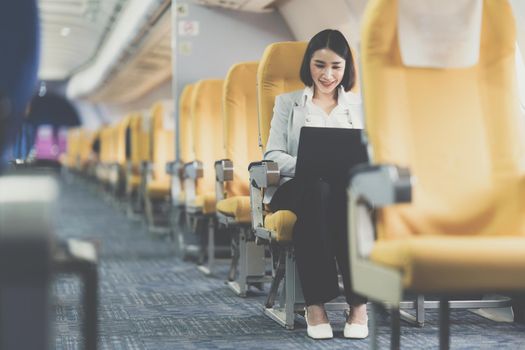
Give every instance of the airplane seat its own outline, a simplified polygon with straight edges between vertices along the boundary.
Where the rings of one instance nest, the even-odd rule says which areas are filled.
[[[113,127],[109,125],[101,128],[100,134],[100,159],[98,168],[97,173],[97,177],[103,187],[109,186],[110,181],[110,166],[112,162],[113,154],[112,148],[113,146]]]
[[[135,213],[142,211],[142,202],[138,199],[141,182],[141,178],[142,136],[141,132],[142,120],[142,112],[133,112],[130,118],[129,125],[129,157],[126,163],[125,188],[125,196],[127,204],[127,213],[128,217],[134,217]]]
[[[301,309],[302,292],[296,277],[295,265],[291,243],[291,234],[297,218],[293,212],[288,210],[282,210],[271,213],[263,203],[264,192],[269,188],[278,186],[280,178],[278,164],[270,161],[262,161],[249,164],[250,180],[251,218],[252,228],[257,240],[268,242],[273,262],[273,278],[265,305],[264,313],[287,329],[294,329],[295,313]],[[270,45],[266,48],[259,63],[257,74],[257,100],[259,133],[258,142],[263,153],[267,144],[276,96],[293,91],[304,89],[304,84],[300,81],[299,72],[303,57],[307,46],[307,42],[279,42]],[[278,288],[284,278],[284,288]],[[278,294],[278,305],[274,305]]]
[[[130,114],[117,122],[114,126],[112,138],[113,142],[113,157],[110,170],[111,187],[113,195],[120,196],[123,192],[125,188],[125,172],[127,164],[126,149],[126,134],[131,118]]]
[[[262,283],[271,281],[271,277],[266,275],[265,246],[257,244],[251,228],[251,216],[249,175],[248,166],[252,161],[261,159],[262,154],[256,142],[258,137],[256,87],[258,62],[244,62],[233,65],[230,69],[224,82],[223,97],[223,115],[225,159],[215,161],[216,180],[217,216],[219,223],[227,227],[231,238],[231,262],[228,277],[228,285],[236,294],[242,297],[246,296],[250,285],[260,286]]]
[[[222,119],[222,102],[223,80],[215,79],[198,80],[193,89],[191,104],[191,125],[194,159],[184,165],[185,209],[187,220],[194,232],[200,240],[199,251],[199,270],[208,275],[212,274],[216,253],[229,253],[231,249],[215,244],[215,234],[218,229],[216,214],[215,172],[214,166],[216,160],[224,158],[223,126]]]
[[[182,91],[179,100],[179,129],[177,142],[177,146],[179,149],[179,159],[177,159],[169,165],[172,178],[171,189],[172,203],[177,206],[183,206],[185,202],[185,196],[183,182],[183,165],[187,162],[194,158],[191,121],[191,106],[194,84],[187,84]]]
[[[80,137],[81,129],[79,128],[75,128],[71,136],[72,136],[71,143],[71,152],[70,167],[76,171],[80,170],[79,169],[79,155],[80,141]]]
[[[151,115],[150,147],[151,153],[151,160],[146,178],[144,199],[145,201],[146,217],[149,224],[150,231],[154,231],[158,227],[156,223],[160,220],[167,222],[167,215],[158,215],[161,211],[155,209],[165,203],[166,205],[171,193],[171,183],[169,175],[165,171],[165,167],[167,163],[174,160],[175,149],[174,148],[174,125],[173,100],[166,100],[155,103],[152,108]]]
[[[89,140],[88,145],[86,145],[85,154],[85,159],[87,163],[87,174],[89,178],[96,179],[96,172],[97,166],[100,160],[100,128],[91,133]]]
[[[140,177],[139,173],[140,163],[140,148],[139,137],[141,118],[139,113],[136,113],[131,116],[129,125],[130,131],[130,156],[127,162],[126,181],[126,192],[129,197],[132,193],[136,191],[140,183]]]
[[[193,90],[191,111],[192,117],[191,125],[194,156],[196,161],[203,165],[201,170],[193,171],[202,173],[202,176],[193,176],[197,174],[192,174],[186,177],[185,185],[186,205],[187,210],[196,212],[200,211],[204,214],[214,214],[216,210],[215,185],[214,165],[216,160],[224,158],[224,148],[222,128],[222,100],[223,80],[215,79],[209,79],[197,82]],[[193,182],[195,184],[193,189],[188,191],[188,185]]]
[[[525,60],[524,56],[521,51],[521,49],[518,45],[516,48],[516,68],[519,94],[522,114],[525,116]]]
[[[165,164],[173,160],[175,151],[174,146],[174,126],[173,101],[168,100],[158,102],[153,106],[152,115],[151,142],[152,161],[151,178],[148,182],[146,190],[149,197],[164,198],[170,194],[170,180],[165,171]]]
[[[256,87],[256,78],[258,62],[247,62],[234,65],[228,73],[224,83],[223,100],[224,145],[226,158],[232,162],[234,169],[231,180],[224,182],[224,188],[217,195],[225,198],[217,202],[217,210],[221,213],[232,218],[238,223],[251,223],[249,188],[249,176],[248,167],[251,162],[262,158],[261,151],[255,142],[258,138]]]
[[[81,174],[83,169],[82,155],[83,147],[83,142],[84,138],[85,130],[79,127],[80,128],[76,128],[76,130],[74,138],[74,158],[72,166],[78,174]]]
[[[8,173],[0,176],[0,232],[2,232],[2,241],[0,245],[0,300],[4,306],[1,311],[2,317],[10,322],[3,322],[0,328],[0,335],[2,339],[2,349],[49,349],[54,342],[51,322],[53,305],[57,300],[51,296],[55,275],[76,275],[81,281],[82,288],[81,301],[83,307],[81,331],[85,349],[97,349],[98,315],[98,260],[96,248],[93,243],[75,239],[59,240],[54,234],[56,204],[59,194],[59,184],[53,177],[45,174],[17,173]]]
[[[364,17],[361,50],[362,79],[366,117],[366,128],[374,165],[354,171],[349,190],[349,217],[351,272],[354,290],[377,302],[388,302],[397,314],[404,290],[420,293],[441,293],[443,297],[440,307],[442,314],[440,340],[442,347],[448,347],[448,297],[452,294],[474,294],[525,290],[525,260],[522,253],[525,248],[525,199],[525,122],[520,115],[515,73],[515,24],[508,1],[461,1],[445,5],[431,1],[413,2],[405,0],[374,0],[369,2]],[[393,323],[392,346],[399,345],[399,323]],[[466,34],[458,38],[458,29]],[[370,215],[370,208],[375,208],[375,215]]]
[[[269,45],[263,54],[258,68],[257,79],[259,140],[260,147],[264,150],[268,139],[275,100],[278,95],[305,88],[299,77],[299,71],[307,44],[306,42],[282,42]],[[273,213],[263,212],[262,197],[257,204],[252,203],[252,211],[256,205],[259,210],[252,213],[252,223],[255,229],[263,227],[267,230],[268,237],[273,241],[287,243],[291,242],[291,230],[297,218],[293,212],[284,210]],[[278,179],[272,185],[278,185]],[[257,216],[257,220],[253,220],[253,216]],[[262,167],[268,167],[264,163]]]
[[[82,128],[80,134],[79,159],[80,163],[80,172],[84,175],[87,171],[89,157],[90,153],[91,143],[93,133],[89,130]]]
[[[516,25],[517,33],[517,38],[516,45],[517,43],[516,54],[516,66],[518,81],[518,85],[520,97],[522,114],[525,116],[525,2],[518,0],[509,0],[512,7]]]
[[[67,168],[71,170],[74,170],[76,166],[76,156],[78,145],[77,141],[79,130],[78,128],[69,128],[67,135],[67,149],[65,155],[61,159],[62,164]]]
[[[175,246],[175,254],[183,259],[189,258],[191,252],[195,253],[200,250],[197,245],[192,243],[198,239],[187,227],[188,222],[185,209],[184,174],[184,164],[195,158],[193,150],[191,122],[191,106],[194,84],[186,84],[182,90],[178,100],[178,116],[176,117],[178,121],[177,132],[175,139],[176,156],[174,160],[166,164],[166,172],[170,179],[170,194],[171,198],[170,219],[171,233]]]
[[[149,165],[151,161],[151,111],[141,111],[138,126],[137,140],[138,152],[138,163],[134,169],[139,178],[139,184],[137,188],[136,195],[134,198],[135,201],[129,209],[133,209],[134,212],[142,212],[146,189],[146,183],[149,172]],[[130,210],[129,214],[131,214]]]
[[[170,195],[170,179],[164,175],[165,173],[163,164],[173,160],[174,156],[174,131],[163,130],[156,132],[155,138],[155,144],[152,149],[161,148],[161,152],[154,151],[153,158],[152,178],[147,185],[147,195],[154,198],[164,198]]]

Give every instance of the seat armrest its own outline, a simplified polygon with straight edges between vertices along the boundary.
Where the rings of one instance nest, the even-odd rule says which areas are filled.
[[[181,178],[183,177],[184,165],[183,163],[177,160],[174,161],[168,162],[167,161],[165,168],[166,173],[169,175],[174,176]]]
[[[228,159],[223,159],[215,162],[215,168],[216,182],[215,180],[216,198],[217,202],[218,202],[226,198],[225,183],[227,181],[233,181],[233,162]]]
[[[254,162],[249,165],[250,179],[250,196],[252,229],[256,232],[264,226],[264,204],[263,206],[264,189],[265,189],[271,186],[275,186],[279,185],[280,178],[280,174],[277,162],[265,160],[257,162]]]
[[[365,201],[370,205],[377,208],[393,204],[410,202],[412,195],[412,177],[408,168],[404,168],[393,165],[375,165],[363,164],[355,167],[350,171],[349,180],[349,187],[352,194],[361,200]]]
[[[195,160],[195,161],[188,163],[187,162],[184,166],[184,177],[187,178],[191,179],[196,180],[203,177],[203,165],[201,161]]]
[[[375,217],[372,210],[394,204],[411,202],[412,178],[408,169],[392,165],[373,165],[365,164],[354,167],[350,172],[350,182],[348,190],[348,213],[349,251],[352,264],[356,263],[361,258],[368,258],[373,248],[376,237],[375,228]]]
[[[233,163],[231,160],[227,159],[223,159],[215,162],[216,181],[220,182],[231,181],[233,180]]]
[[[267,188],[271,186],[275,186],[279,185],[280,178],[280,174],[277,162],[266,160],[258,162],[254,162],[249,165],[250,179],[250,183],[254,186],[259,189]]]

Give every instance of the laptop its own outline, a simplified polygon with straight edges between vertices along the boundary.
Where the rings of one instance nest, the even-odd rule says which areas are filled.
[[[368,163],[368,155],[366,146],[363,142],[361,129],[334,128],[302,127],[300,134],[296,167],[295,178],[303,179],[322,178],[332,181],[346,181],[350,169],[357,164]]]

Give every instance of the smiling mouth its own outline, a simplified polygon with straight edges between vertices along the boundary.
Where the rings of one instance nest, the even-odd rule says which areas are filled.
[[[334,84],[335,82],[335,80],[333,81],[328,82],[319,80],[319,82],[322,86],[327,87],[328,87]]]

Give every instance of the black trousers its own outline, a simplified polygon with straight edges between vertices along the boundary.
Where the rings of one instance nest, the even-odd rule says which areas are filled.
[[[343,278],[346,301],[351,305],[359,305],[367,302],[366,298],[356,294],[352,290],[349,266],[347,228],[347,202],[344,182],[321,179],[300,180],[293,179],[279,186],[270,203],[271,211],[284,210],[291,210],[296,214],[297,218],[293,233],[293,241],[299,278],[301,283],[306,305],[325,303],[339,296],[338,275],[338,266]]]

